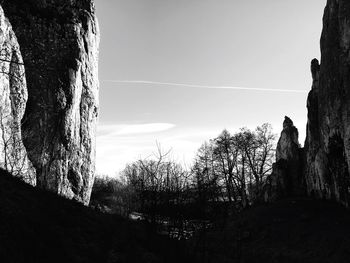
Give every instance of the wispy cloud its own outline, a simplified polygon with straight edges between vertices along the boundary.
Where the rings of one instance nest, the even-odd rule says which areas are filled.
[[[122,130],[120,125],[99,125],[99,134],[97,137],[97,174],[104,174],[112,176],[121,171],[125,168],[126,164],[137,160],[140,158],[146,158],[156,151],[156,143],[159,143],[165,151],[172,149],[172,157],[177,161],[189,164],[191,163],[197,150],[203,142],[217,135],[219,131],[215,129],[203,131],[203,128],[184,128],[180,126],[173,130],[170,125],[175,126],[174,124],[163,125],[145,124],[146,126],[153,127],[148,129],[150,131],[170,131],[164,132],[144,133],[144,124],[142,129],[134,129],[136,125],[131,125],[123,131],[140,131],[140,133],[134,134],[129,136],[129,133],[125,135],[120,135]]]
[[[160,132],[168,130],[173,128],[177,125],[170,123],[147,123],[143,124],[137,124],[107,125],[103,125],[103,124],[98,126],[98,135],[100,136],[104,136],[108,135],[111,136],[115,136],[143,134]]]
[[[151,84],[156,85],[168,86],[185,87],[191,88],[210,89],[223,89],[234,90],[255,91],[277,92],[294,93],[306,93],[309,91],[303,90],[279,89],[265,88],[253,88],[234,86],[211,86],[207,85],[187,84],[183,83],[161,82],[154,81],[140,80],[103,80],[103,82],[106,82],[120,84],[132,84],[147,85]]]

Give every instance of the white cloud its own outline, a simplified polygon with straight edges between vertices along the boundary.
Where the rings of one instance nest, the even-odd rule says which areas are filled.
[[[114,125],[99,125],[98,128],[98,136],[109,136],[113,135],[116,136],[120,136],[140,134],[151,133],[162,132],[173,128],[177,125],[169,123],[147,123],[145,124],[136,124]]]
[[[147,123],[143,124],[101,124],[98,126],[97,145],[97,174],[106,174],[112,176],[123,169],[127,163],[134,161],[138,158],[154,151],[156,140],[155,138],[161,138],[165,137],[163,133],[176,127],[176,125],[171,123]]]
[[[183,163],[190,164],[197,150],[204,141],[209,139],[218,135],[218,131],[204,131],[199,128],[191,129],[178,127],[173,130],[172,128],[177,127],[173,124],[154,124],[132,125],[101,125],[97,139],[97,173],[114,176],[125,168],[126,164],[133,162],[140,158],[146,158],[156,151],[156,143],[158,142],[164,151],[172,149],[172,157],[177,161]]]

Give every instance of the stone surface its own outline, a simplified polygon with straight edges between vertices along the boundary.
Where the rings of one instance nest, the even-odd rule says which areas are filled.
[[[15,35],[9,22],[5,16],[2,8],[0,6],[0,167],[5,169],[12,173],[14,176],[22,178],[26,182],[34,186],[36,183],[36,178],[35,171],[27,156],[27,153],[22,141],[21,126],[21,121],[25,111],[27,100],[27,90],[24,66],[19,46]]]
[[[350,181],[349,171],[350,161],[350,2],[346,0],[328,0],[323,21],[323,30],[321,40],[321,66],[315,59],[312,63],[313,86],[308,97],[308,116],[307,135],[305,146],[307,165],[305,172],[308,193],[321,198],[335,199],[348,206],[349,205]]]
[[[6,14],[12,24],[20,45],[26,70],[29,99],[24,117],[23,129],[24,133],[24,143],[27,149],[29,158],[36,169],[38,186],[56,193],[79,201],[88,204],[94,179],[95,167],[95,134],[98,111],[98,59],[99,31],[95,13],[95,8],[92,0],[4,0],[2,4]]]
[[[291,160],[298,159],[299,161],[299,155],[298,157],[300,145],[298,140],[299,134],[297,129],[294,125],[292,120],[288,117],[286,115],[283,124],[283,129],[277,145],[276,152],[276,162],[277,162],[282,159],[287,160]]]
[[[283,129],[277,145],[276,154],[276,161],[273,165],[273,169],[265,198],[268,201],[275,200],[282,197],[286,197],[302,195],[305,191],[305,185],[302,172],[303,156],[303,152],[298,140],[298,131],[290,118],[286,116],[283,125]]]

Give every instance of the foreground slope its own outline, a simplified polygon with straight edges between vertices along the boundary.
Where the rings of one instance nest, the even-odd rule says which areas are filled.
[[[328,201],[316,201],[308,199],[284,200],[271,204],[252,207],[226,222],[226,226],[199,233],[189,242],[187,248],[181,243],[155,235],[144,224],[134,223],[115,216],[101,214],[76,202],[31,187],[0,170],[0,262],[164,262],[305,262],[348,262],[350,254],[350,211],[338,204]],[[191,257],[184,252],[190,250]]]
[[[0,262],[127,262],[172,262],[187,261],[181,257],[182,253],[178,244],[153,234],[143,225],[130,222],[117,217],[98,213],[76,202],[59,197],[54,194],[38,190],[12,177],[0,169]]]
[[[338,204],[328,201],[300,200],[286,200],[268,205],[263,205],[246,210],[237,219],[232,221],[226,227],[200,235],[193,242],[193,250],[197,251],[197,259],[201,262],[244,262],[248,263],[259,262],[301,262],[305,263],[312,262],[349,262],[350,252],[350,212]]]

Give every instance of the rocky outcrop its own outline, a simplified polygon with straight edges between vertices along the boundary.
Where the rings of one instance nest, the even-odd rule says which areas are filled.
[[[298,139],[299,134],[297,129],[290,118],[286,116],[283,125],[283,129],[277,145],[276,154],[276,161],[273,165],[273,170],[270,179],[268,190],[265,197],[266,201],[275,200],[284,197],[297,196],[302,195],[305,191],[305,185],[302,172],[303,156],[303,150],[300,146]]]
[[[277,162],[283,159],[284,160],[295,160],[299,161],[299,155],[298,157],[300,146],[298,139],[299,135],[297,128],[294,126],[293,121],[288,117],[286,115],[283,124],[283,129],[277,145],[276,152],[276,162]]]
[[[307,167],[305,173],[308,193],[318,197],[335,199],[348,206],[350,199],[350,176],[349,172],[350,162],[350,47],[350,3],[346,0],[328,0],[324,16],[324,23],[321,41],[321,66],[315,59],[312,63],[313,86],[308,98],[308,115],[307,136],[305,144]]]
[[[87,204],[89,200],[93,183],[95,168],[95,134],[98,111],[98,69],[97,65],[99,40],[99,32],[93,0],[4,0],[2,4],[6,14],[12,24],[20,45],[26,69],[29,98],[23,124],[24,142],[27,149],[29,158],[36,169],[38,186],[51,191]]]
[[[0,167],[5,169],[12,173],[13,175],[22,179],[26,182],[32,185],[36,185],[36,178],[35,171],[27,156],[27,153],[22,141],[21,125],[21,121],[25,111],[27,99],[27,90],[24,66],[19,46],[15,35],[9,22],[5,16],[2,8],[0,6]]]

